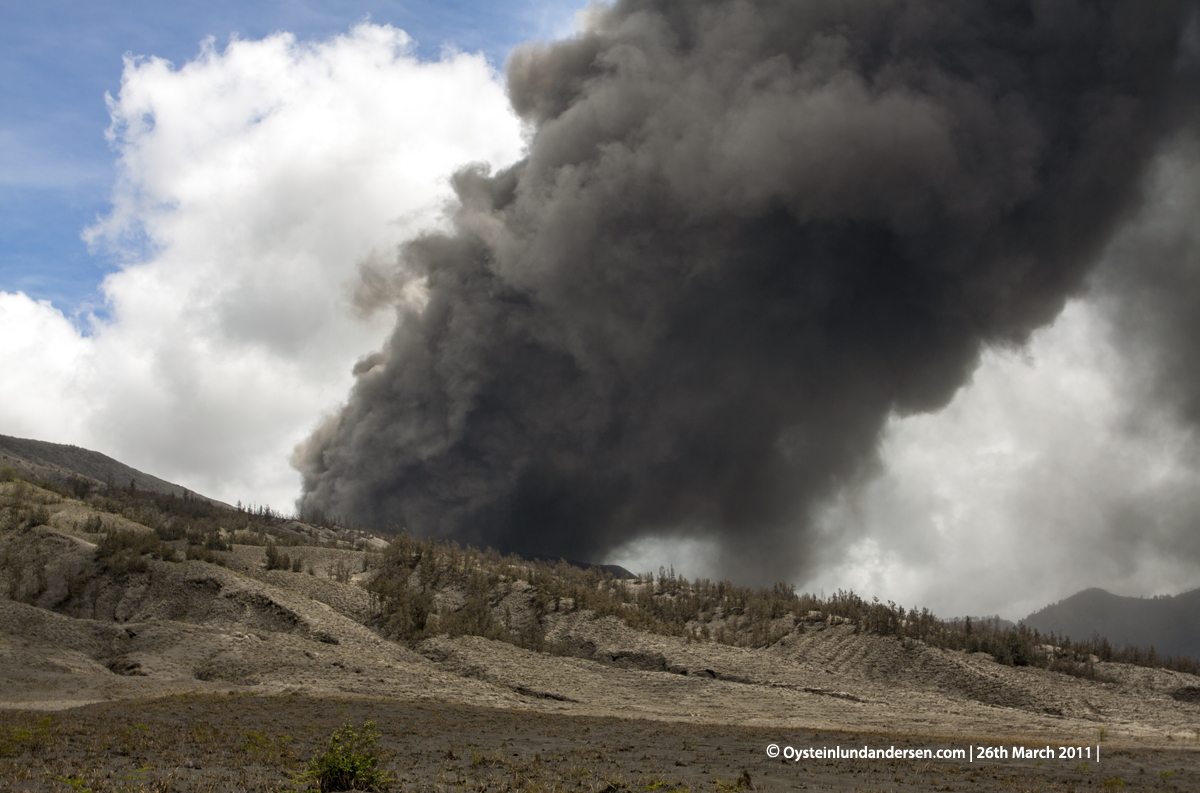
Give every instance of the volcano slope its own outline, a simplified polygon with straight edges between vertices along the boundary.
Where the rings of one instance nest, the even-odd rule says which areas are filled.
[[[0,603],[0,786],[15,790],[292,789],[288,781],[343,720],[375,719],[382,729],[383,758],[399,789],[777,789],[1102,789],[1116,780],[1135,789],[1200,789],[1200,678],[1178,671],[1070,657],[1071,647],[1047,647],[1042,666],[999,663],[1032,659],[950,649],[941,642],[911,637],[922,617],[841,594],[826,601],[796,596],[784,586],[754,594],[728,584],[690,583],[666,574],[621,582],[599,571],[544,565],[400,536],[391,540],[195,505],[173,498],[110,494],[73,498],[23,482],[1,483]],[[790,747],[850,747],[971,750],[970,758],[769,758],[768,744]],[[1054,759],[1012,757],[1017,746],[1054,747]],[[1006,747],[1009,758],[979,760],[977,747]]]

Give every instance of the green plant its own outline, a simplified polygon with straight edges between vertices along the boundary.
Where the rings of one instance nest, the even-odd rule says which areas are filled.
[[[262,750],[270,746],[270,739],[262,733],[254,730],[244,731],[245,741],[243,745],[243,751]]]
[[[310,790],[314,785],[322,792],[352,790],[382,790],[392,781],[390,775],[378,769],[377,743],[381,735],[373,721],[367,720],[357,729],[348,721],[332,734],[325,751],[311,760],[304,771],[292,780]]]
[[[7,467],[0,468],[0,482],[11,482],[16,480],[17,476],[16,471],[11,467],[5,466]]]
[[[47,744],[50,739],[50,729],[53,723],[52,719],[48,716],[40,719],[29,729],[15,727],[3,732],[0,727],[0,756],[19,753],[33,749],[37,749]]]
[[[741,777],[735,780],[727,780],[717,777],[714,780],[715,789],[724,793],[731,793],[742,790],[753,789],[752,779],[749,771],[744,769]]]

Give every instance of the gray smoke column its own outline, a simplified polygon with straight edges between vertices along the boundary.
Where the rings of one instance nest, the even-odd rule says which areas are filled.
[[[511,102],[533,131],[527,159],[500,174],[469,167],[454,178],[459,200],[452,233],[428,235],[402,250],[392,272],[364,281],[365,302],[388,302],[402,285],[423,279],[429,301],[421,308],[396,300],[400,320],[384,348],[361,362],[346,406],[297,449],[295,463],[304,478],[301,508],[535,556],[593,559],[638,536],[687,534],[719,541],[728,574],[759,582],[802,573],[812,541],[810,510],[840,487],[871,472],[880,430],[889,414],[937,410],[969,378],[985,344],[1021,344],[1077,291],[1116,224],[1137,206],[1141,173],[1163,135],[1178,122],[1178,43],[1191,5],[1171,2],[937,2],[636,0],[592,9],[587,28],[571,40],[521,47],[507,65]]]

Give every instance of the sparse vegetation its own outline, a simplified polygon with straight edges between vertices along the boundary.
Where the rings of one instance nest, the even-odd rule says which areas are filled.
[[[152,529],[164,540],[188,539],[193,544],[204,544],[211,550],[228,550],[227,541],[225,547],[215,547],[216,538],[244,535],[255,540],[246,544],[266,544],[261,534],[285,521],[282,516],[266,507],[236,510],[185,493],[183,497],[139,491],[135,488],[110,488],[102,493],[87,497],[88,505],[100,511],[117,515]]]
[[[118,576],[146,572],[149,568],[144,556],[170,562],[178,561],[173,549],[162,540],[156,533],[133,530],[115,530],[106,533],[97,546],[96,559],[102,570]]]
[[[96,534],[104,532],[104,523],[100,513],[93,513],[81,524],[77,526],[78,530],[88,533]]]
[[[195,560],[224,566],[227,564],[225,556],[202,545],[193,544],[189,544],[185,552],[185,558],[188,560]]]
[[[821,621],[849,623],[857,630],[969,653],[984,652],[1006,665],[1033,666],[1092,679],[1098,678],[1097,662],[1121,662],[1198,674],[1200,667],[1192,658],[1161,656],[1152,648],[1114,647],[1102,636],[1080,641],[1003,625],[997,620],[942,620],[925,609],[905,609],[891,602],[866,601],[852,592],[839,591],[828,597],[797,593],[786,583],[762,590],[706,580],[690,581],[668,568],[624,582],[598,569],[582,570],[565,563],[534,562],[401,533],[384,553],[363,554],[361,571],[375,573],[367,585],[377,604],[377,627],[393,638],[414,642],[436,633],[484,636],[538,651],[560,651],[545,642],[540,620],[549,611],[589,609],[599,616],[617,616],[635,629],[745,647],[767,647],[792,631],[809,625],[815,612]],[[265,547],[267,569],[315,572],[311,559],[279,549],[298,545],[296,537],[274,535],[283,518],[267,508],[233,510],[187,494],[180,497],[111,486],[96,494],[83,483],[26,482],[17,475],[0,502],[0,528],[27,529],[51,523],[51,506],[79,490],[95,512],[76,528],[103,536],[95,557],[104,571],[119,575],[146,571],[146,556],[171,561],[182,557],[221,565],[233,543]],[[519,584],[531,591],[536,619],[515,621],[500,603]],[[434,609],[434,594],[450,585],[465,595],[462,607]],[[355,569],[341,559],[327,563],[324,573],[332,580],[348,584]],[[148,527],[154,532],[116,531],[102,511]],[[39,589],[17,582],[25,600]],[[178,552],[170,546],[183,540]]]
[[[342,583],[349,583],[351,578],[351,567],[343,560],[339,560],[329,564],[327,570],[327,577]]]
[[[0,501],[0,530],[14,530],[27,529],[49,524],[52,512],[47,507],[61,502],[62,498],[56,494],[17,479],[6,491]]]
[[[48,791],[89,790],[99,793],[127,791],[319,790],[316,779],[298,781],[330,747],[330,734],[388,713],[377,736],[375,773],[390,775],[387,788],[421,793],[444,790],[508,793],[516,791],[782,791],[796,788],[797,768],[765,757],[763,746],[780,738],[779,728],[572,716],[445,704],[278,696],[208,695],[98,704],[47,715],[0,711],[0,789]],[[994,793],[1017,790],[1097,790],[1116,777],[1130,790],[1194,790],[1197,777],[1191,751],[1174,752],[1167,761],[1160,749],[1130,748],[1105,760],[1103,776],[1060,763],[1031,766],[907,761],[886,762],[806,761],[801,779],[809,788],[835,790],[976,790]],[[883,737],[876,733],[788,731],[792,744],[872,745]],[[886,739],[902,747],[930,747],[929,735],[893,735]],[[680,751],[680,731],[700,740],[696,746]],[[1179,765],[1164,773],[1164,761]]]
[[[15,755],[28,751],[37,751],[47,744],[51,739],[51,733],[52,719],[47,716],[41,716],[33,723],[23,727],[0,728],[0,757]]]
[[[527,560],[432,539],[418,539],[402,531],[374,564],[378,571],[366,586],[377,599],[379,628],[393,638],[414,642],[433,634],[476,635],[503,641],[528,649],[553,652],[560,649],[546,644],[540,622],[549,611],[589,609],[599,616],[616,616],[637,630],[746,647],[764,647],[814,622],[853,625],[856,630],[968,653],[986,653],[1008,666],[1034,666],[1096,680],[1096,662],[1121,662],[1198,674],[1200,666],[1191,658],[1158,656],[1154,650],[1129,647],[1118,650],[1101,637],[1079,642],[1019,626],[1004,626],[997,618],[940,620],[927,609],[905,609],[892,602],[867,601],[854,593],[840,590],[828,597],[797,593],[784,582],[769,588],[752,589],[728,582],[690,581],[669,569],[623,581],[595,567],[585,571],[561,561],[556,564]],[[530,593],[536,618],[518,625],[508,619],[501,601],[520,588]],[[434,608],[434,594],[452,586],[466,598],[463,606],[440,613]]]

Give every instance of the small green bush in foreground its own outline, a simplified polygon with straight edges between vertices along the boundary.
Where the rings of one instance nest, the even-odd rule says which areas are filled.
[[[383,771],[378,770],[377,743],[381,734],[372,720],[365,720],[360,728],[356,729],[347,721],[331,735],[327,750],[310,761],[305,771],[295,777],[294,781],[310,791],[315,785],[321,792],[355,790],[375,791],[385,789],[391,781],[390,775]]]

